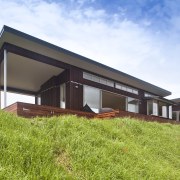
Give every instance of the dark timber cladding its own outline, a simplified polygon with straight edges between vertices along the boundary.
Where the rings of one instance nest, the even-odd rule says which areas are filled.
[[[70,109],[81,110],[83,107],[83,84],[98,88],[107,91],[121,95],[131,97],[139,100],[140,101],[139,108],[139,113],[143,114],[147,114],[147,101],[143,99],[144,95],[144,91],[139,89],[139,93],[138,95],[127,92],[111,87],[91,81],[84,79],[83,78],[83,70],[76,67],[71,66],[71,68],[65,71],[59,75],[50,79],[42,85],[39,94],[41,94],[41,100],[42,105],[56,106],[59,107],[60,99],[60,90],[59,85],[63,83],[66,83],[66,108]]]
[[[180,111],[180,103],[175,106],[173,106],[173,111]]]
[[[71,109],[79,110],[82,109],[83,105],[83,87],[81,83],[78,82],[82,82],[82,70],[81,72],[78,68],[72,67],[71,68],[66,70],[57,76],[55,76],[51,78],[41,86],[41,88],[38,94],[42,95],[41,96],[41,104],[44,105],[54,106],[59,107],[60,103],[60,85],[64,83],[66,84],[66,108]]]
[[[37,93],[41,95],[41,104],[44,105],[54,106],[59,107],[60,103],[60,84],[65,83],[67,83],[69,80],[69,70],[64,70],[62,73],[57,76],[54,76],[51,78],[46,82],[42,85],[40,91]]]

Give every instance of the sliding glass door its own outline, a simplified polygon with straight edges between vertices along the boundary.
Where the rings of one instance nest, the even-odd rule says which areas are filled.
[[[167,118],[167,104],[162,102],[159,102],[159,116],[166,118]]]
[[[127,111],[137,113],[139,112],[139,101],[137,99],[129,97],[127,97]]]
[[[149,115],[153,115],[158,116],[158,104],[157,100],[148,100],[147,103],[147,114]]]
[[[98,113],[100,108],[101,108],[101,90],[93,87],[84,85],[83,88],[83,104],[85,105],[87,104],[94,112]]]
[[[138,100],[133,98],[127,97],[117,94],[106,91],[96,88],[90,86],[84,85],[83,88],[83,103],[85,107],[86,103],[93,111],[98,113],[101,108],[111,108],[115,110],[120,110],[132,112],[138,113],[139,111],[139,102]]]
[[[127,97],[116,94],[105,91],[102,91],[102,108],[108,108],[117,109],[124,110],[125,112],[126,108],[126,98]]]

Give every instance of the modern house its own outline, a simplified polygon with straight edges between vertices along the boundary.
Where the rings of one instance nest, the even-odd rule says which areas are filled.
[[[49,43],[19,31],[6,26],[4,26],[0,34],[0,49],[1,79],[1,90],[4,91],[4,106],[7,107],[7,92],[15,92],[35,96],[35,103],[41,105],[45,105],[76,110],[82,110],[86,103],[94,112],[98,112],[103,108],[107,108],[118,109],[126,111],[148,115],[153,115],[162,117],[172,119],[172,106],[176,102],[165,99],[166,96],[171,95],[171,92],[139,79],[99,63],[92,60]]]

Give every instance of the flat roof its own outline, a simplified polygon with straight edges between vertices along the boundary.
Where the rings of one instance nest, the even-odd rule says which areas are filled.
[[[0,48],[2,48],[2,45],[6,42],[32,51],[46,56],[71,65],[75,66],[93,73],[99,74],[103,76],[126,84],[131,86],[154,94],[160,96],[164,97],[172,94],[171,93],[171,92],[159,87],[152,84],[144,81],[132,76],[118,70],[105,65],[95,61],[88,58],[75,53],[57,46],[40,39],[27,34],[7,26],[3,26],[2,30],[0,34]]]

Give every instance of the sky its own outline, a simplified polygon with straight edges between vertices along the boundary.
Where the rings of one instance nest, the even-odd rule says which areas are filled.
[[[169,99],[180,97],[180,69],[179,71],[180,62],[180,0],[61,0],[10,0],[0,0],[1,7],[0,14],[0,27],[7,25],[14,28],[49,42],[109,66],[163,88],[172,92],[172,96],[166,97]]]

